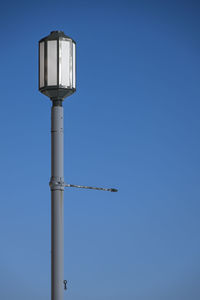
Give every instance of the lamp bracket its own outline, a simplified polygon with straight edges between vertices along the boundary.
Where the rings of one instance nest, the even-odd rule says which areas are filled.
[[[64,182],[63,178],[59,177],[51,177],[51,179],[49,183],[50,187],[52,191],[55,190],[59,190],[64,191],[65,186],[66,187],[70,187],[86,189],[99,190],[112,192],[116,192],[119,190],[112,188],[107,188],[95,187],[79,185],[69,184]]]

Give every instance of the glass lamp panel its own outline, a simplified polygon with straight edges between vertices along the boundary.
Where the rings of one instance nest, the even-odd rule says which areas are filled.
[[[70,87],[71,86],[71,82],[70,65],[71,54],[70,47],[70,41],[66,41],[62,40],[60,41],[59,42],[59,85],[61,85],[66,87]]]
[[[75,43],[72,43],[73,47],[73,86],[72,84],[73,88],[76,88],[76,47]]]
[[[57,85],[57,42],[56,40],[54,41],[48,41],[47,44],[47,85]]]
[[[41,42],[39,46],[39,85],[40,89],[42,87],[44,87],[44,42]]]

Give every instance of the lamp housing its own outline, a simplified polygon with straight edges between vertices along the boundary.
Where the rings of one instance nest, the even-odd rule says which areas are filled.
[[[53,31],[46,37],[42,38],[39,42],[39,91],[47,96],[53,100],[62,100],[70,95],[76,91],[76,42],[71,38],[65,35],[63,31]]]

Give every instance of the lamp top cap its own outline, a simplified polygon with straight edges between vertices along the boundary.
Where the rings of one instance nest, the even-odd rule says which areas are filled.
[[[55,34],[60,33],[64,34],[64,31],[51,31],[50,34]]]
[[[75,43],[76,43],[73,39],[66,35],[65,35],[64,31],[56,30],[58,31],[51,31],[49,35],[43,38],[39,41],[39,43],[44,41],[53,40],[63,40],[61,39],[66,40],[70,40],[74,42]]]

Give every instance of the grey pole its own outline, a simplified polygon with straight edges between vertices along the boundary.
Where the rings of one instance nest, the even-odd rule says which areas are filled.
[[[64,187],[60,184],[54,184],[57,183],[64,183],[63,160],[63,109],[61,100],[52,100],[51,119],[51,180],[50,184],[51,190],[51,300],[63,300],[63,277],[64,273],[63,270],[64,248],[64,234],[63,205]]]

